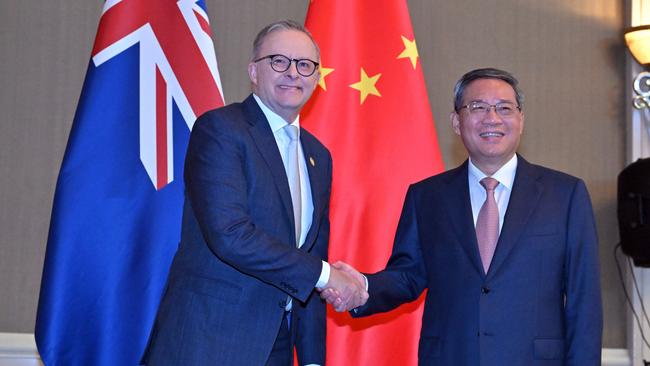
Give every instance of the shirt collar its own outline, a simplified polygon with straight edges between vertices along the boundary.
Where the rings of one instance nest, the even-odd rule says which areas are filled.
[[[265,105],[259,97],[255,94],[252,94],[255,100],[261,109],[265,116],[274,134],[278,131],[285,127],[288,123],[280,116]],[[291,124],[295,126],[300,130],[299,119],[298,115],[295,120]]]
[[[491,176],[493,178],[499,181],[499,185],[500,184],[511,190],[513,185],[517,167],[518,163],[517,154],[514,154],[512,158]],[[470,176],[478,182],[487,176],[485,174],[473,164],[471,158],[469,160],[468,168]]]

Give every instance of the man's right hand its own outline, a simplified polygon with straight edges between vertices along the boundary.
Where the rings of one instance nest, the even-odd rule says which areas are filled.
[[[331,266],[330,279],[321,293],[321,297],[326,301],[333,306],[336,311],[340,312],[347,311],[365,304],[369,296],[365,288],[366,287],[365,278],[351,266],[343,262],[339,261]]]

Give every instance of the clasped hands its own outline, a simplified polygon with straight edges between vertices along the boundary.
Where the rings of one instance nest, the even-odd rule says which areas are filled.
[[[330,277],[328,282],[324,288],[320,289],[321,293],[320,296],[338,312],[348,311],[365,304],[369,296],[366,290],[366,281],[363,275],[351,266],[343,262],[339,261],[330,265]]]

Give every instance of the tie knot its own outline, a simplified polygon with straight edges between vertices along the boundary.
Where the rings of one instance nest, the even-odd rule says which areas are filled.
[[[486,177],[481,180],[480,183],[486,190],[487,191],[492,191],[496,188],[499,183],[498,180],[495,179],[490,177]]]
[[[284,127],[285,132],[289,138],[293,141],[298,139],[298,134],[299,132],[298,127],[297,127],[293,125],[289,124]]]

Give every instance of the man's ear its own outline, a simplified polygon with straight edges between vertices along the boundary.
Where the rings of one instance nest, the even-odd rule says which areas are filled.
[[[459,115],[456,111],[452,111],[450,114],[450,119],[452,127],[454,131],[457,135],[460,135],[460,122]]]
[[[248,64],[248,71],[249,77],[251,81],[254,85],[257,85],[257,64],[252,62]]]
[[[319,83],[320,79],[320,70],[318,67],[313,76],[315,78],[315,82],[312,88],[312,92],[316,89]]]

